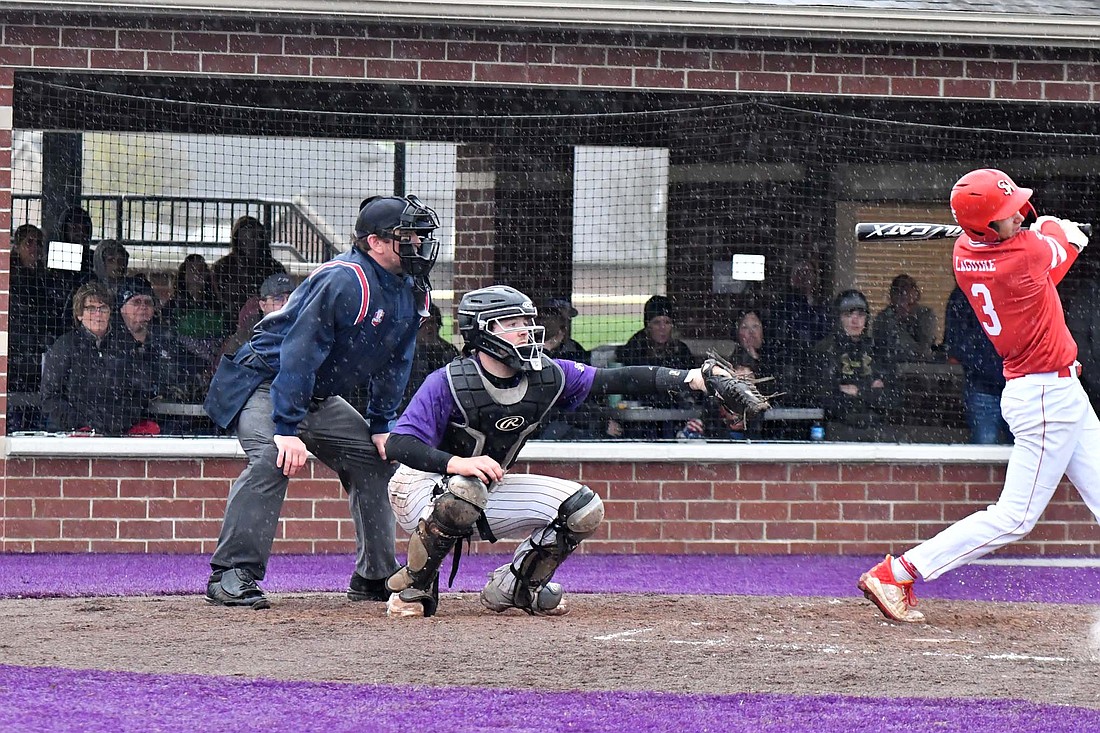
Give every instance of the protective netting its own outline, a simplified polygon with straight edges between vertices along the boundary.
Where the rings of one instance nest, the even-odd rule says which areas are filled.
[[[15,431],[192,434],[216,433],[199,408],[216,357],[243,344],[258,320],[319,263],[349,246],[359,201],[372,194],[415,193],[441,215],[443,251],[432,278],[443,340],[456,342],[452,307],[468,288],[503,282],[524,291],[541,307],[554,355],[605,364],[698,365],[709,348],[776,380],[760,390],[783,393],[769,419],[743,420],[709,405],[668,397],[594,401],[578,416],[558,416],[543,437],[563,439],[736,439],[966,442],[986,428],[968,424],[967,399],[998,389],[976,377],[990,366],[964,310],[944,332],[954,283],[949,260],[952,241],[856,242],[852,228],[860,221],[951,222],[946,199],[953,180],[974,167],[999,167],[1034,190],[1037,209],[1084,222],[1097,221],[1097,137],[886,121],[757,102],[605,113],[395,114],[379,105],[283,101],[277,107],[244,98],[216,104],[25,79],[17,82],[14,142],[8,429]],[[1086,253],[1063,288],[1088,373],[1091,345],[1091,261]],[[838,296],[846,309],[868,311],[862,339],[839,339]],[[91,328],[107,331],[89,347],[74,336]],[[860,384],[861,399],[838,397],[844,381]],[[428,335],[425,360],[448,352]],[[33,112],[20,115],[21,103],[34,97]]]

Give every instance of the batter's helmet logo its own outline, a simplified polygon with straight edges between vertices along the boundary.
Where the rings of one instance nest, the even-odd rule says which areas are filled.
[[[1012,182],[1008,180],[1002,179],[997,182],[996,186],[1003,191],[1005,196],[1010,196],[1015,192],[1015,188]]]
[[[521,416],[507,416],[498,420],[495,424],[496,429],[505,432],[509,432],[517,430],[523,427],[526,423],[525,419]]]

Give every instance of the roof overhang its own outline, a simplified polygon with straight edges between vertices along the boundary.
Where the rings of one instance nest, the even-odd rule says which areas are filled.
[[[474,0],[173,0],[51,0],[47,2],[0,0],[0,10],[29,10],[41,12],[76,12],[98,14],[204,16],[402,22],[518,29],[542,28],[684,33],[703,35],[738,35],[845,40],[912,41],[993,45],[1031,44],[1054,47],[1100,47],[1100,16],[1014,14],[848,7],[842,4],[776,4],[698,0],[601,1],[597,0],[516,0],[512,2],[490,2]]]

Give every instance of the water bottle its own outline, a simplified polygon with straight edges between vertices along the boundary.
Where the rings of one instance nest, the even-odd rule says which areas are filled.
[[[810,441],[823,441],[825,438],[825,427],[819,422],[815,420],[810,429]]]

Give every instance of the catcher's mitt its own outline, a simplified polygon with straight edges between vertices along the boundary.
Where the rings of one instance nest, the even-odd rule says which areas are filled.
[[[770,408],[769,397],[764,397],[758,390],[756,385],[771,378],[758,379],[751,373],[735,373],[734,367],[713,352],[708,352],[709,359],[704,362],[701,369],[707,394],[715,398],[732,412],[756,415]],[[729,374],[721,374],[714,371],[716,366],[721,368]]]

